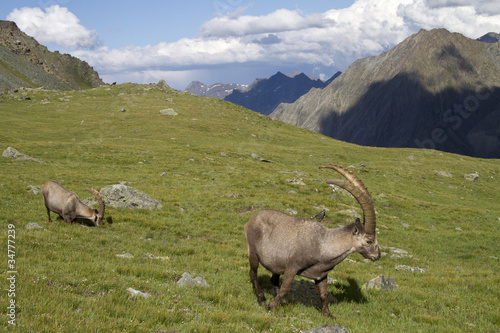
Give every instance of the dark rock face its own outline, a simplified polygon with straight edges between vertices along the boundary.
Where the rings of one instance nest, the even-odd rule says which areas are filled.
[[[292,104],[281,104],[271,115],[279,120],[315,131],[340,140],[368,146],[429,148],[471,156],[494,158],[500,157],[500,43],[483,43],[442,29],[427,31],[423,30],[405,40],[389,51],[378,56],[361,59],[349,66],[344,73],[323,90],[314,89]]]
[[[313,88],[323,88],[328,84],[320,80],[314,80],[302,73],[291,77],[279,72],[268,78],[255,80],[246,90],[235,90],[229,95],[224,98],[225,100],[245,107],[249,109],[263,114],[268,115],[281,103],[291,103],[295,101],[301,96],[305,94]],[[334,77],[326,82],[330,82],[341,73],[337,73]]]
[[[27,35],[19,29],[15,23],[10,21],[0,21],[0,60],[6,64],[7,69],[0,69],[0,89],[7,89],[23,87],[37,87],[42,86],[50,89],[73,90],[96,87],[104,84],[96,71],[85,62],[67,54],[61,54],[58,52],[51,52],[44,46],[40,44],[33,38]]]

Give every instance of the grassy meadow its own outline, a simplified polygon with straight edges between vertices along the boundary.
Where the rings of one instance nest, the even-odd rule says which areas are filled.
[[[146,85],[124,84],[80,91],[62,92],[36,90],[0,96],[0,150],[12,147],[45,163],[0,158],[0,210],[3,257],[0,273],[2,284],[0,328],[21,332],[300,332],[332,322],[352,332],[500,332],[500,161],[473,158],[429,150],[372,148],[343,143],[269,118],[224,101]],[[337,321],[326,319],[314,304],[291,300],[272,313],[259,306],[250,282],[243,227],[258,208],[298,211],[297,216],[309,218],[325,208],[329,209],[323,223],[330,227],[353,222],[353,217],[340,211],[360,209],[353,198],[334,194],[323,180],[340,177],[332,171],[317,167],[327,162],[351,166],[371,192],[377,213],[378,241],[381,246],[404,249],[413,257],[392,258],[390,253],[376,262],[366,263],[360,254],[353,254],[328,274],[337,281],[328,288],[338,302],[329,306]],[[49,224],[41,194],[33,194],[27,186],[40,186],[48,180],[55,180],[84,199],[91,195],[83,190],[124,182],[163,202],[157,211],[105,208],[109,222],[98,228],[79,223],[68,225],[52,213],[53,222]],[[399,288],[391,291],[359,290],[362,285],[381,274],[394,279]],[[8,235],[15,229],[15,296],[9,296]],[[178,287],[176,282],[184,272],[205,278],[209,287]],[[263,288],[270,289],[270,273],[261,267],[258,272]],[[425,268],[425,274],[394,270],[397,265]],[[127,287],[151,294],[147,299],[128,295]],[[9,324],[9,303],[15,299],[15,326]],[[173,107],[178,116],[160,115],[159,110]],[[463,175],[478,172],[479,182],[467,181]],[[24,229],[29,222],[39,223],[43,229]],[[301,178],[306,185],[293,185],[287,180]],[[131,253],[132,258],[117,258],[117,254]],[[267,163],[255,158],[252,153],[273,162]],[[434,171],[447,171],[452,177],[442,176]],[[165,260],[144,258],[149,253]],[[313,288],[310,299],[318,296]]]

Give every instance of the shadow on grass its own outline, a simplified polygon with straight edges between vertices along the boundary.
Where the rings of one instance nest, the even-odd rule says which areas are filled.
[[[286,295],[285,300],[286,303],[299,303],[308,306],[312,306],[318,308],[322,306],[320,297],[314,281],[305,279],[294,279],[290,292]],[[363,294],[357,281],[352,278],[348,278],[347,283],[335,282],[332,287],[329,283],[328,288],[329,292],[328,299],[328,303],[331,304],[343,302],[366,303],[367,299]],[[258,277],[259,283],[267,295],[266,296],[268,302],[274,298],[275,294],[271,284],[271,275],[262,275]]]

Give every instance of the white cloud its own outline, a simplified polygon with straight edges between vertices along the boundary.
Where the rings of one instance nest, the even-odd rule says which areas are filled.
[[[169,75],[179,82],[183,80],[201,80],[196,75],[211,73],[232,72],[232,82],[241,82],[239,70],[248,65],[270,68],[267,75],[272,75],[279,67],[300,68],[305,64],[321,73],[330,68],[330,76],[338,70],[343,70],[355,60],[362,57],[376,55],[393,47],[405,38],[421,29],[445,28],[451,31],[461,33],[471,38],[477,38],[491,31],[500,32],[500,2],[496,0],[479,0],[472,3],[468,0],[357,0],[349,7],[308,15],[298,10],[279,9],[271,13],[260,16],[243,15],[242,10],[217,16],[201,25],[198,36],[182,39],[171,43],[161,42],[143,47],[128,46],[120,49],[99,48],[73,51],[73,55],[87,61],[105,78],[111,81],[119,81],[128,76],[130,81],[144,82],[144,79]],[[36,8],[32,9],[24,8],[9,15],[10,19],[15,16],[31,34],[37,38],[44,36],[63,47],[73,40],[79,41],[73,47],[90,47],[96,45],[96,34],[80,25],[77,18],[65,8],[53,5],[44,12]],[[69,26],[78,27],[76,37],[68,36]]]
[[[24,7],[20,9],[16,9],[7,16],[7,20],[14,21],[23,32],[33,37],[42,44],[46,44],[55,43],[64,48],[70,49],[83,48],[94,48],[98,43],[98,37],[96,32],[87,29],[81,25],[77,17],[66,8],[58,5],[54,5],[45,9],[45,13],[41,8],[32,8]]]

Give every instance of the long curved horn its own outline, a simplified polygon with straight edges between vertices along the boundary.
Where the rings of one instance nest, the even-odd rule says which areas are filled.
[[[363,222],[365,225],[365,230],[367,234],[376,235],[376,216],[374,206],[370,195],[367,189],[363,183],[354,173],[340,165],[332,164],[326,164],[319,167],[322,168],[328,168],[333,169],[338,172],[348,180],[337,179],[325,181],[329,184],[333,184],[342,187],[353,195],[360,205],[363,211]]]
[[[96,198],[99,204],[99,208],[98,213],[101,222],[104,217],[105,207],[104,199],[100,193],[96,190],[92,188],[85,189],[85,191],[87,191],[93,194]]]

